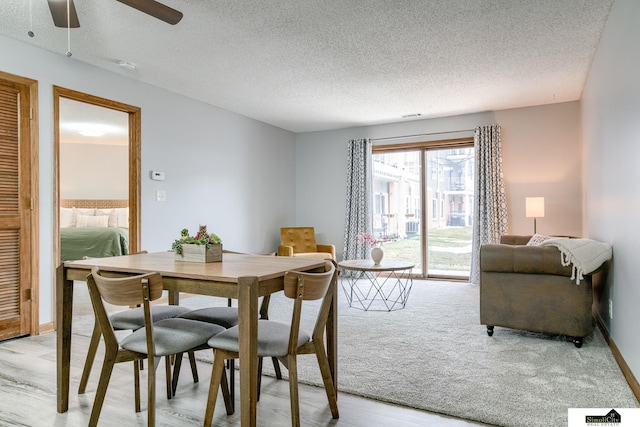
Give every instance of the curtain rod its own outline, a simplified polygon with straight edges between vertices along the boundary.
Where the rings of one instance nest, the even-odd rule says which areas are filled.
[[[436,135],[445,134],[465,132],[472,132],[476,129],[464,129],[466,130],[446,131],[440,132],[424,133],[411,135],[397,136],[393,137],[377,138],[372,138],[371,141],[383,141],[399,139],[412,138],[416,137]]]

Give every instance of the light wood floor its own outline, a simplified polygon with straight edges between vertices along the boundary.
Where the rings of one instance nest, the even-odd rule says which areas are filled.
[[[71,389],[69,411],[63,414],[56,413],[56,369],[55,333],[0,342],[0,426],[87,426],[102,358],[98,355],[86,394],[80,396],[76,392],[89,338],[73,335],[72,347]],[[343,393],[339,395],[340,419],[332,420],[323,388],[300,385],[301,421],[303,426],[369,427],[374,426],[412,426],[457,427],[482,425],[367,399]],[[186,359],[176,397],[167,401],[164,391],[164,371],[160,366],[157,393],[157,425],[175,427],[201,425],[206,404],[211,365],[199,362],[200,383],[193,384]],[[133,406],[133,369],[130,363],[117,364],[111,380],[100,419],[100,426],[146,426],[146,375],[142,375],[143,411],[136,415]],[[258,426],[290,426],[289,397],[287,381],[264,376],[261,397],[258,407]],[[226,414],[220,397],[213,423],[217,426],[239,426],[239,411],[230,417]]]

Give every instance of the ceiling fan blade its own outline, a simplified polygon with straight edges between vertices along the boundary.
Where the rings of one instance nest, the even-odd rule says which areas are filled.
[[[48,3],[55,26],[57,27],[68,28],[67,19],[67,0],[48,0]],[[78,18],[73,0],[69,0],[69,6],[70,28],[79,28],[80,26]]]
[[[117,0],[120,2],[172,25],[176,24],[183,18],[183,14],[179,11],[153,0]]]

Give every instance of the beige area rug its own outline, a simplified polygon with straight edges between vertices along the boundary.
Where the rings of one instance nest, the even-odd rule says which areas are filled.
[[[568,408],[619,408],[640,407],[612,355],[599,330],[585,339],[583,347],[578,349],[564,337],[517,331],[496,327],[493,338],[487,335],[485,327],[479,324],[479,296],[477,287],[462,283],[431,281],[415,281],[406,308],[391,312],[363,311],[348,307],[343,291],[339,289],[339,347],[338,389],[342,391],[407,406],[501,426],[556,426],[567,425]],[[301,382],[320,385],[322,380],[314,356],[299,357],[299,377]],[[269,315],[273,320],[289,321],[290,303],[281,293],[272,298]],[[226,300],[197,296],[182,299],[182,305],[193,308],[227,304]],[[74,317],[74,333],[90,335],[93,322],[86,314]],[[81,284],[77,287],[75,307],[86,304],[86,287]],[[312,330],[315,313],[308,311],[303,318],[303,327]],[[198,357],[211,361],[211,351],[202,351]],[[271,364],[265,362],[265,373],[273,373]],[[78,315],[84,311],[78,307]]]

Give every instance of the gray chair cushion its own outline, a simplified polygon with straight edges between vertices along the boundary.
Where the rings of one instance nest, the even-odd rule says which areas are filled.
[[[287,354],[290,331],[290,325],[270,320],[258,320],[258,356],[265,357],[273,357],[284,356]],[[238,352],[238,334],[239,328],[235,326],[224,331],[208,340],[208,345],[213,348],[218,348],[230,351]],[[301,330],[298,336],[298,346],[305,344],[311,340],[311,336],[305,332]]]
[[[111,323],[114,329],[119,330],[137,330],[145,326],[144,317],[144,310],[142,306],[137,308],[116,313],[110,316]],[[151,307],[151,312],[152,322],[157,322],[161,320],[176,317],[189,311],[188,308],[175,305],[158,305]]]
[[[170,318],[153,323],[155,350],[155,356],[159,357],[178,353],[182,353],[201,345],[205,344],[210,338],[226,329],[218,325],[186,319],[176,318]],[[123,339],[120,346],[125,349],[141,353],[147,354],[146,332],[146,328],[144,327],[137,330]]]
[[[208,308],[198,309],[190,311],[177,317],[188,319],[211,323],[220,325],[226,328],[230,328],[238,324],[238,309],[234,307],[210,307]]]

